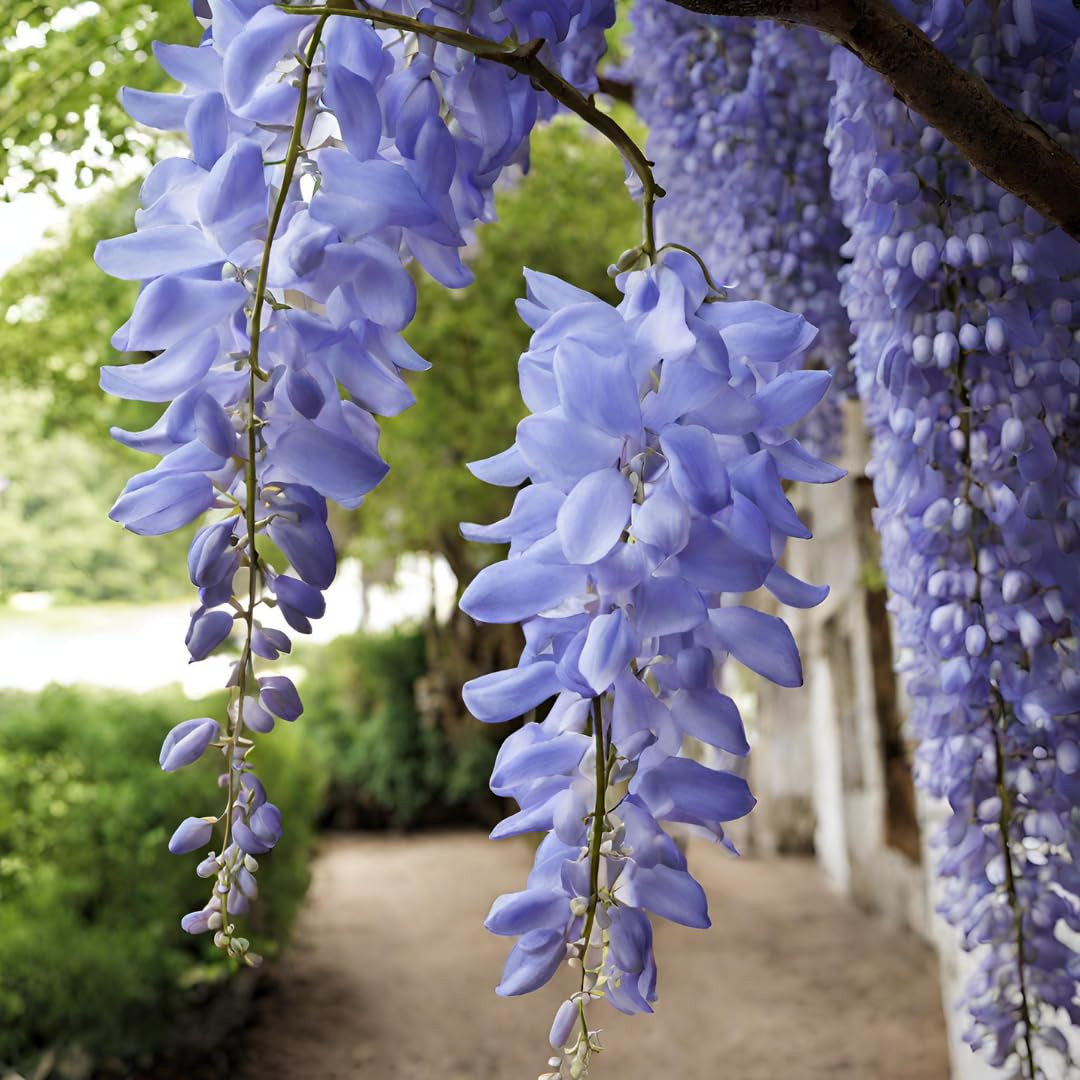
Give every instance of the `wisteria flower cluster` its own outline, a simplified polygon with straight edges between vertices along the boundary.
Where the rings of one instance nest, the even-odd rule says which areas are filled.
[[[805,316],[820,332],[804,362],[834,372],[834,392],[810,416],[800,438],[822,456],[838,455],[842,421],[839,391],[851,388],[848,320],[839,297],[840,248],[847,234],[829,194],[829,164],[824,142],[831,88],[828,81],[830,46],[816,31],[745,18],[697,15],[665,0],[637,0],[631,13],[633,52],[625,70],[633,82],[635,107],[650,126],[647,147],[668,194],[658,211],[660,237],[681,240],[699,249],[718,280],[729,286],[732,297],[759,299]]]
[[[503,722],[555,698],[543,722],[527,724],[504,741],[492,774],[492,790],[517,801],[521,809],[495,828],[493,838],[545,831],[526,890],[498,898],[486,921],[490,931],[517,937],[498,989],[504,995],[524,994],[547,982],[567,959],[580,974],[580,985],[557,1012],[551,1032],[553,1076],[584,1076],[599,1039],[588,1018],[591,1002],[602,997],[624,1013],[649,1012],[657,994],[650,914],[693,927],[709,926],[706,898],[663,824],[677,823],[730,848],[723,825],[748,813],[754,802],[744,778],[694,759],[686,737],[740,758],[750,749],[737,706],[716,687],[717,666],[727,655],[784,687],[802,683],[795,641],[782,620],[737,602],[740,594],[765,586],[783,603],[806,607],[821,602],[828,590],[794,579],[776,564],[787,538],[810,536],[784,494],[783,480],[826,482],[842,474],[811,456],[787,432],[825,393],[831,376],[822,371],[776,370],[810,344],[815,330],[801,317],[758,302],[715,302],[699,263],[685,253],[668,251],[658,265],[617,278],[625,299],[616,308],[551,276],[531,273],[520,312],[535,334],[519,365],[521,393],[529,410],[509,450],[470,467],[487,483],[521,487],[508,517],[491,525],[463,525],[467,539],[510,544],[508,558],[483,569],[464,593],[460,606],[480,622],[521,623],[526,642],[518,667],[481,676],[464,686],[465,703],[481,722]]]
[[[118,349],[155,354],[146,364],[103,369],[103,389],[128,399],[169,403],[158,422],[146,431],[113,433],[125,445],[162,457],[158,464],[130,480],[110,515],[137,534],[165,534],[212,512],[190,546],[189,571],[200,598],[185,639],[193,662],[222,649],[239,627],[242,653],[231,669],[228,720],[192,719],[168,733],[160,757],[164,770],[180,769],[213,748],[223,755],[224,810],[182,821],[168,845],[177,854],[205,848],[220,823],[222,843],[199,864],[198,873],[215,881],[207,905],[182,921],[189,932],[214,931],[217,943],[237,958],[254,959],[233,921],[256,895],[257,857],[271,850],[281,835],[281,816],[251,769],[252,736],[301,716],[301,699],[288,677],[256,672],[256,658],[270,662],[292,648],[288,633],[263,623],[267,609],[276,608],[292,630],[304,634],[324,611],[323,592],[335,577],[336,555],[327,523],[327,499],[355,509],[388,470],[379,453],[376,415],[394,416],[414,400],[400,373],[428,366],[400,337],[415,311],[415,287],[404,263],[411,258],[448,287],[470,282],[460,253],[470,226],[493,215],[493,185],[506,166],[526,161],[528,135],[537,118],[539,94],[525,77],[448,45],[321,6],[300,14],[261,0],[195,0],[194,9],[207,28],[200,47],[157,45],[159,63],[185,87],[179,94],[124,93],[127,109],[142,124],[187,134],[193,152],[158,163],[144,183],[136,233],[100,244],[96,258],[104,271],[143,283],[131,318],[114,336]],[[544,39],[544,55],[560,63],[560,42],[575,34],[573,70],[588,73],[603,47],[603,29],[614,19],[611,3],[550,0],[537,3],[417,4],[386,4],[385,13],[420,15],[443,26],[503,39]],[[265,555],[272,544],[291,567],[277,573]]]
[[[982,176],[851,56],[838,50],[831,65],[836,88],[829,133],[835,195],[852,230],[843,293],[856,333],[855,360],[874,436],[873,467],[885,566],[906,659],[920,784],[947,801],[951,814],[938,839],[939,873],[946,881],[942,910],[980,960],[964,1001],[973,1021],[968,1037],[995,1064],[1024,1079],[1044,1075],[1046,1058],[1068,1054],[1063,1024],[1080,1024],[1080,962],[1062,936],[1080,931],[1080,667],[1077,655],[1080,588],[1080,246]],[[1001,98],[1080,150],[1079,15],[1071,6],[1027,1],[900,4],[955,61],[982,76]]]

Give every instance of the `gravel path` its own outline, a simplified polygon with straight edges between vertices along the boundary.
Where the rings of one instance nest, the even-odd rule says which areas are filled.
[[[532,1080],[544,1069],[549,1020],[571,982],[568,971],[529,999],[499,999],[492,993],[509,941],[489,936],[480,925],[494,895],[521,888],[532,854],[526,843],[492,843],[479,834],[449,833],[419,837],[351,836],[329,840],[316,863],[313,885],[292,946],[258,1005],[239,1074],[245,1080]],[[596,1060],[592,1075],[601,1080],[946,1080],[948,1072],[935,958],[913,935],[892,932],[828,892],[812,861],[731,859],[709,848],[691,848],[690,858],[710,897],[713,928],[705,933],[662,923],[656,936],[661,996],[655,1017],[626,1018],[601,1005],[608,1050]]]

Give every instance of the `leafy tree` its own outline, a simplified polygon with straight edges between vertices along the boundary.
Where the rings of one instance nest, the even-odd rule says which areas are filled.
[[[61,163],[81,188],[115,171],[117,165],[145,152],[148,134],[137,131],[119,103],[119,89],[126,84],[153,91],[167,88],[171,82],[156,63],[148,63],[151,40],[196,44],[199,28],[184,1],[153,5],[140,0],[112,0],[108,3],[82,1],[72,4],[34,0],[17,0],[7,6],[0,30],[0,136],[0,193],[8,197],[22,190],[44,190],[56,195]]]
[[[93,439],[77,431],[58,430],[43,438],[45,416],[43,391],[5,391],[5,409],[0,412],[0,537],[0,598],[18,591],[48,591],[65,601],[152,600],[178,595],[186,586],[184,552],[191,530],[145,543],[107,519],[106,511],[131,469],[129,457],[108,446],[104,438]]]
[[[127,317],[137,291],[137,284],[107,277],[98,270],[91,257],[98,240],[128,232],[137,202],[137,189],[127,186],[113,190],[71,215],[67,231],[58,241],[27,256],[0,279],[0,384],[49,390],[45,403],[48,427],[60,426],[69,431],[77,427],[96,433],[110,423],[139,426],[152,420],[156,407],[110,399],[98,390],[98,369],[102,364],[123,362],[110,345],[111,334]],[[126,359],[146,359],[140,353]]]

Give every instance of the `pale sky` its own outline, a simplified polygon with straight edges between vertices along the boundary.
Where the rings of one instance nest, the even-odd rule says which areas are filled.
[[[47,230],[61,226],[66,217],[66,211],[58,206],[47,195],[19,195],[10,203],[0,202],[0,274],[44,241]]]

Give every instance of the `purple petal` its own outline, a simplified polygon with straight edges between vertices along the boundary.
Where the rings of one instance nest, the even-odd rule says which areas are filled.
[[[197,398],[194,409],[195,432],[200,441],[216,454],[227,459],[236,452],[237,435],[228,414],[219,402],[211,394],[204,393]]]
[[[784,479],[810,483],[831,483],[847,475],[846,470],[814,457],[805,450],[796,440],[792,439],[781,444],[769,446],[769,451],[775,462],[780,476]]]
[[[585,565],[593,563],[607,555],[618,541],[629,520],[633,497],[633,489],[628,479],[617,469],[609,468],[587,475],[580,480],[567,497],[558,513],[557,526],[564,553],[570,562]]]
[[[744,756],[750,751],[739,711],[733,700],[714,689],[706,688],[679,691],[670,702],[671,713],[677,725],[684,733],[705,743],[739,756]]]
[[[509,792],[520,784],[550,776],[556,776],[575,772],[584,756],[591,746],[591,739],[587,736],[573,732],[565,732],[555,737],[534,742],[517,753],[511,754],[507,760],[497,762],[491,778],[491,787],[496,793]]]
[[[688,872],[659,864],[650,868],[634,865],[631,871],[621,878],[618,894],[622,901],[634,907],[642,908],[669,920],[689,927],[705,929],[711,925],[706,897],[702,888]]]
[[[716,638],[722,647],[747,667],[780,686],[793,687],[802,685],[802,670],[797,647],[788,627],[780,618],[739,605],[715,609],[710,612],[710,622]]]
[[[678,554],[686,544],[690,535],[690,513],[686,504],[669,483],[647,494],[643,504],[636,506],[633,511],[633,522],[630,531],[637,539],[656,548],[665,555]]]
[[[567,955],[563,933],[556,929],[536,929],[528,932],[519,940],[512,950],[505,965],[501,981],[495,992],[501,996],[515,996],[531,992],[548,982],[559,968]]]
[[[817,370],[801,370],[782,373],[765,385],[756,395],[754,401],[761,410],[764,423],[772,427],[787,427],[801,419],[818,403],[828,390],[832,380],[830,372]]]
[[[633,788],[646,803],[656,819],[697,823],[715,823],[731,821],[746,816],[756,803],[745,780],[731,773],[711,769],[691,759],[672,757],[638,775]]]
[[[280,548],[301,578],[310,585],[318,589],[325,589],[333,582],[336,572],[336,554],[332,537],[326,524],[311,515],[302,514],[299,521],[291,521],[282,517],[276,517],[270,522],[267,531],[272,541]]]
[[[184,854],[201,848],[209,843],[212,834],[213,824],[201,818],[188,817],[177,827],[168,844],[169,851],[174,854]]]
[[[197,661],[204,659],[228,638],[232,632],[234,620],[230,612],[219,610],[197,613],[192,620],[185,642],[192,660]]]
[[[138,296],[129,326],[125,350],[151,352],[167,348],[239,310],[247,300],[247,289],[235,281],[210,281],[187,278],[161,277],[148,284]]]
[[[204,527],[196,534],[189,548],[188,557],[189,576],[193,584],[201,587],[215,584],[220,581],[224,571],[232,565],[234,530],[238,520],[234,517]]]
[[[114,277],[129,280],[138,280],[154,278],[167,274],[181,273],[223,262],[225,257],[219,246],[198,228],[188,225],[161,225],[112,239],[100,241],[95,250],[94,259],[100,269]]]
[[[294,51],[299,35],[307,24],[272,7],[267,7],[257,12],[232,42],[225,53],[223,70],[225,91],[231,105],[235,108],[247,103],[279,61],[287,57]]]
[[[219,735],[220,728],[217,722],[209,718],[198,718],[182,722],[174,727],[165,738],[159,756],[159,763],[164,771],[175,771],[196,761]]]
[[[258,680],[260,688],[260,699],[264,707],[274,715],[286,721],[295,721],[303,712],[303,706],[296,688],[291,679],[284,676],[264,676]]]
[[[338,66],[328,68],[324,97],[339,123],[344,140],[352,157],[358,161],[363,161],[374,157],[378,150],[382,132],[382,114],[380,104],[374,89],[369,81],[346,68]]]
[[[568,339],[555,350],[553,369],[561,406],[568,417],[613,436],[636,435],[641,431],[641,410],[638,392],[626,357],[617,353],[613,355],[597,352],[582,342]]]
[[[179,342],[145,363],[102,367],[100,375],[100,388],[107,393],[129,400],[160,402],[169,401],[195,386],[208,372],[218,354],[219,340],[216,330],[209,329]]]
[[[816,586],[796,578],[777,565],[770,572],[765,580],[765,585],[781,603],[797,608],[811,608],[821,603],[829,594],[829,586]]]
[[[292,406],[303,416],[308,419],[315,419],[321,411],[325,403],[325,396],[318,382],[309,372],[302,370],[290,370],[286,376],[285,382],[287,395]]]
[[[684,577],[704,591],[741,592],[751,591],[762,585],[775,563],[774,559],[764,557],[748,550],[731,538],[726,531],[703,519],[698,519],[691,525],[689,542],[678,556],[678,566]]]
[[[525,666],[486,674],[467,682],[462,689],[462,697],[471,714],[478,720],[488,723],[498,723],[520,716],[562,690],[556,674],[556,664],[551,661],[537,661]]]
[[[552,484],[530,484],[519,491],[515,497],[511,513],[505,518],[485,526],[462,522],[460,527],[462,535],[469,540],[481,542],[504,543],[515,541],[520,544],[526,544],[549,535],[555,528],[558,513],[566,497]]]
[[[498,486],[517,487],[529,477],[529,468],[516,444],[491,457],[468,463],[467,467],[474,476],[486,483]]]
[[[653,637],[690,631],[706,620],[708,613],[704,599],[698,589],[684,579],[671,577],[649,577],[634,591],[635,621],[639,633],[644,637]]]
[[[499,623],[515,623],[557,606],[568,597],[584,592],[586,581],[585,572],[578,567],[544,564],[531,559],[515,558],[485,568],[476,576],[462,595],[459,606],[478,622]]]
[[[294,609],[301,614],[311,619],[321,618],[325,613],[325,599],[320,591],[297,579],[286,575],[279,575],[274,580],[272,588],[279,603]]]
[[[568,491],[582,478],[590,473],[616,465],[622,448],[622,440],[561,416],[546,413],[525,418],[517,427],[517,445],[533,476],[556,483],[563,490]]]
[[[568,896],[561,888],[548,889],[532,889],[500,896],[494,902],[483,924],[489,932],[500,935],[520,935],[536,929],[561,927],[569,922],[571,915]]]
[[[578,662],[578,669],[582,676],[598,695],[607,691],[620,673],[628,667],[630,660],[639,653],[640,641],[621,608],[611,612],[596,616],[590,625],[585,644]]]
[[[389,469],[378,455],[356,441],[336,435],[313,423],[295,420],[274,444],[273,460],[295,480],[313,488],[321,494],[347,507],[354,506],[381,481]]]
[[[730,354],[734,357],[747,356],[758,362],[778,362],[808,347],[816,336],[817,330],[800,315],[783,311],[758,301],[739,301],[708,305],[702,309],[701,316],[708,322],[719,329]]]
[[[727,471],[712,433],[700,426],[672,424],[663,429],[660,435],[660,446],[670,465],[674,489],[692,506],[704,515],[711,515],[721,510],[731,501],[730,486]]]
[[[560,1049],[568,1043],[572,1032],[579,1019],[579,1004],[572,1000],[565,1000],[556,1012],[549,1035],[549,1045],[555,1049]]]
[[[775,463],[769,452],[762,449],[739,464],[731,476],[733,486],[755,504],[774,528],[788,536],[804,539],[811,539],[812,533],[799,518],[794,508],[784,494]]]
[[[180,94],[151,92],[123,86],[120,93],[122,106],[137,122],[159,130],[176,131],[183,131],[188,110],[192,101],[192,97]]]
[[[210,507],[215,498],[215,492],[208,477],[200,473],[166,473],[152,481],[133,488],[131,481],[109,512],[109,517],[131,531],[141,535],[160,535],[177,529],[191,522]]]

